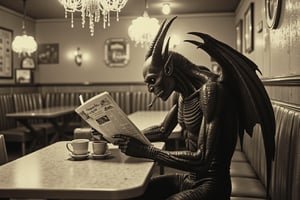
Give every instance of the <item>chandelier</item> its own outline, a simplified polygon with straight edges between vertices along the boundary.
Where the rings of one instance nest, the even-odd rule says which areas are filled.
[[[160,27],[159,22],[156,18],[150,18],[148,14],[146,9],[148,8],[147,4],[147,0],[145,0],[145,10],[142,16],[135,19],[132,22],[128,29],[128,34],[131,40],[134,41],[136,46],[140,45],[142,48],[147,47],[149,47],[154,38],[158,31],[159,27]]]
[[[12,50],[20,55],[21,54],[25,56],[26,56],[26,54],[30,56],[31,54],[37,50],[37,44],[35,40],[32,36],[28,36],[26,33],[25,26],[26,7],[26,0],[23,0],[23,8],[24,6],[23,12],[24,10],[22,25],[22,30],[23,34],[20,36],[16,36],[13,41],[12,44]]]
[[[77,12],[81,12],[82,24],[82,28],[86,27],[85,26],[86,17],[88,17],[89,22],[89,26],[90,32],[93,37],[94,33],[95,22],[100,22],[102,15],[103,21],[103,28],[105,28],[110,25],[110,13],[112,12],[116,12],[116,20],[119,21],[119,14],[121,10],[126,4],[128,0],[59,0],[60,3],[64,6],[65,12],[65,18],[67,18],[69,12],[71,15],[71,26],[73,29],[74,25],[74,13]]]

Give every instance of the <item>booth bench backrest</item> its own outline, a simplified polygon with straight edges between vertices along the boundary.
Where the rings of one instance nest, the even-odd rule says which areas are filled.
[[[4,130],[14,128],[18,125],[14,119],[8,118],[6,117],[6,113],[8,113],[15,112],[14,103],[12,95],[8,94],[1,94],[0,97],[0,130]]]
[[[125,113],[128,114],[132,113],[136,111],[145,110],[149,110],[148,106],[154,98],[153,94],[146,91],[113,91],[109,92],[112,97]],[[82,95],[84,100],[87,100],[92,97],[100,93],[100,92],[69,92],[65,93],[46,93],[45,98],[44,96],[45,102],[45,107],[64,106],[80,106],[79,95]],[[151,108],[151,110],[169,110],[174,104],[174,100],[171,96],[167,101],[163,101],[159,99],[157,99]]]
[[[276,124],[275,147],[275,157],[272,166],[272,171],[270,187],[270,195],[273,200],[300,200],[300,128],[300,109],[296,107],[292,107],[286,104],[273,101],[273,106]],[[243,150],[248,160],[256,172],[262,182],[266,187],[266,166],[262,136],[260,127],[256,126],[252,137],[249,137],[246,133],[243,142]]]

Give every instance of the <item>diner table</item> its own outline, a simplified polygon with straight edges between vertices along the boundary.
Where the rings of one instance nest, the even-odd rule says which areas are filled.
[[[138,111],[129,115],[129,117],[140,130],[142,130],[151,126],[155,125],[159,125],[161,124],[168,113],[168,111]],[[168,138],[168,139],[172,139],[175,140],[175,149],[178,149],[179,147],[179,141],[182,137],[182,130],[179,124],[177,124]]]
[[[127,156],[120,151],[117,146],[109,144],[109,149],[111,155],[102,159],[93,159],[91,156],[84,160],[75,160],[71,158],[66,147],[66,141],[61,141],[50,145],[4,165],[0,166],[0,198],[17,198],[70,199],[126,199],[136,197],[143,193],[151,176],[155,163],[151,160]],[[152,144],[158,148],[163,148],[164,143],[157,142]],[[88,149],[92,152],[91,141]]]
[[[11,113],[7,113],[6,116],[7,117],[16,119],[18,121],[26,127],[32,132],[35,133],[35,130],[30,122],[31,119],[40,119],[49,121],[53,126],[55,128],[55,132],[56,132],[53,136],[50,141],[50,143],[53,143],[59,139],[64,137],[64,131],[66,128],[68,124],[72,119],[75,114],[75,107],[69,106],[62,106],[60,107],[53,107],[38,109],[20,112]]]

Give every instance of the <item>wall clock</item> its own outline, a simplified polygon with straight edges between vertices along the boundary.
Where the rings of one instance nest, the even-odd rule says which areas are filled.
[[[279,22],[281,11],[282,0],[265,0],[265,12],[267,24],[269,28],[273,29],[277,28]]]
[[[26,69],[35,69],[35,62],[33,58],[29,56],[25,56],[21,61],[21,68]]]

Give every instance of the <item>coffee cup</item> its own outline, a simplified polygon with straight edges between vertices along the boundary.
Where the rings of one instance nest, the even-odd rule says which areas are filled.
[[[107,142],[105,141],[93,141],[92,143],[93,153],[96,155],[101,155],[105,154],[108,148]]]
[[[88,148],[89,140],[87,139],[75,139],[70,142],[66,143],[66,147],[72,154],[77,155],[81,155],[88,154]]]

